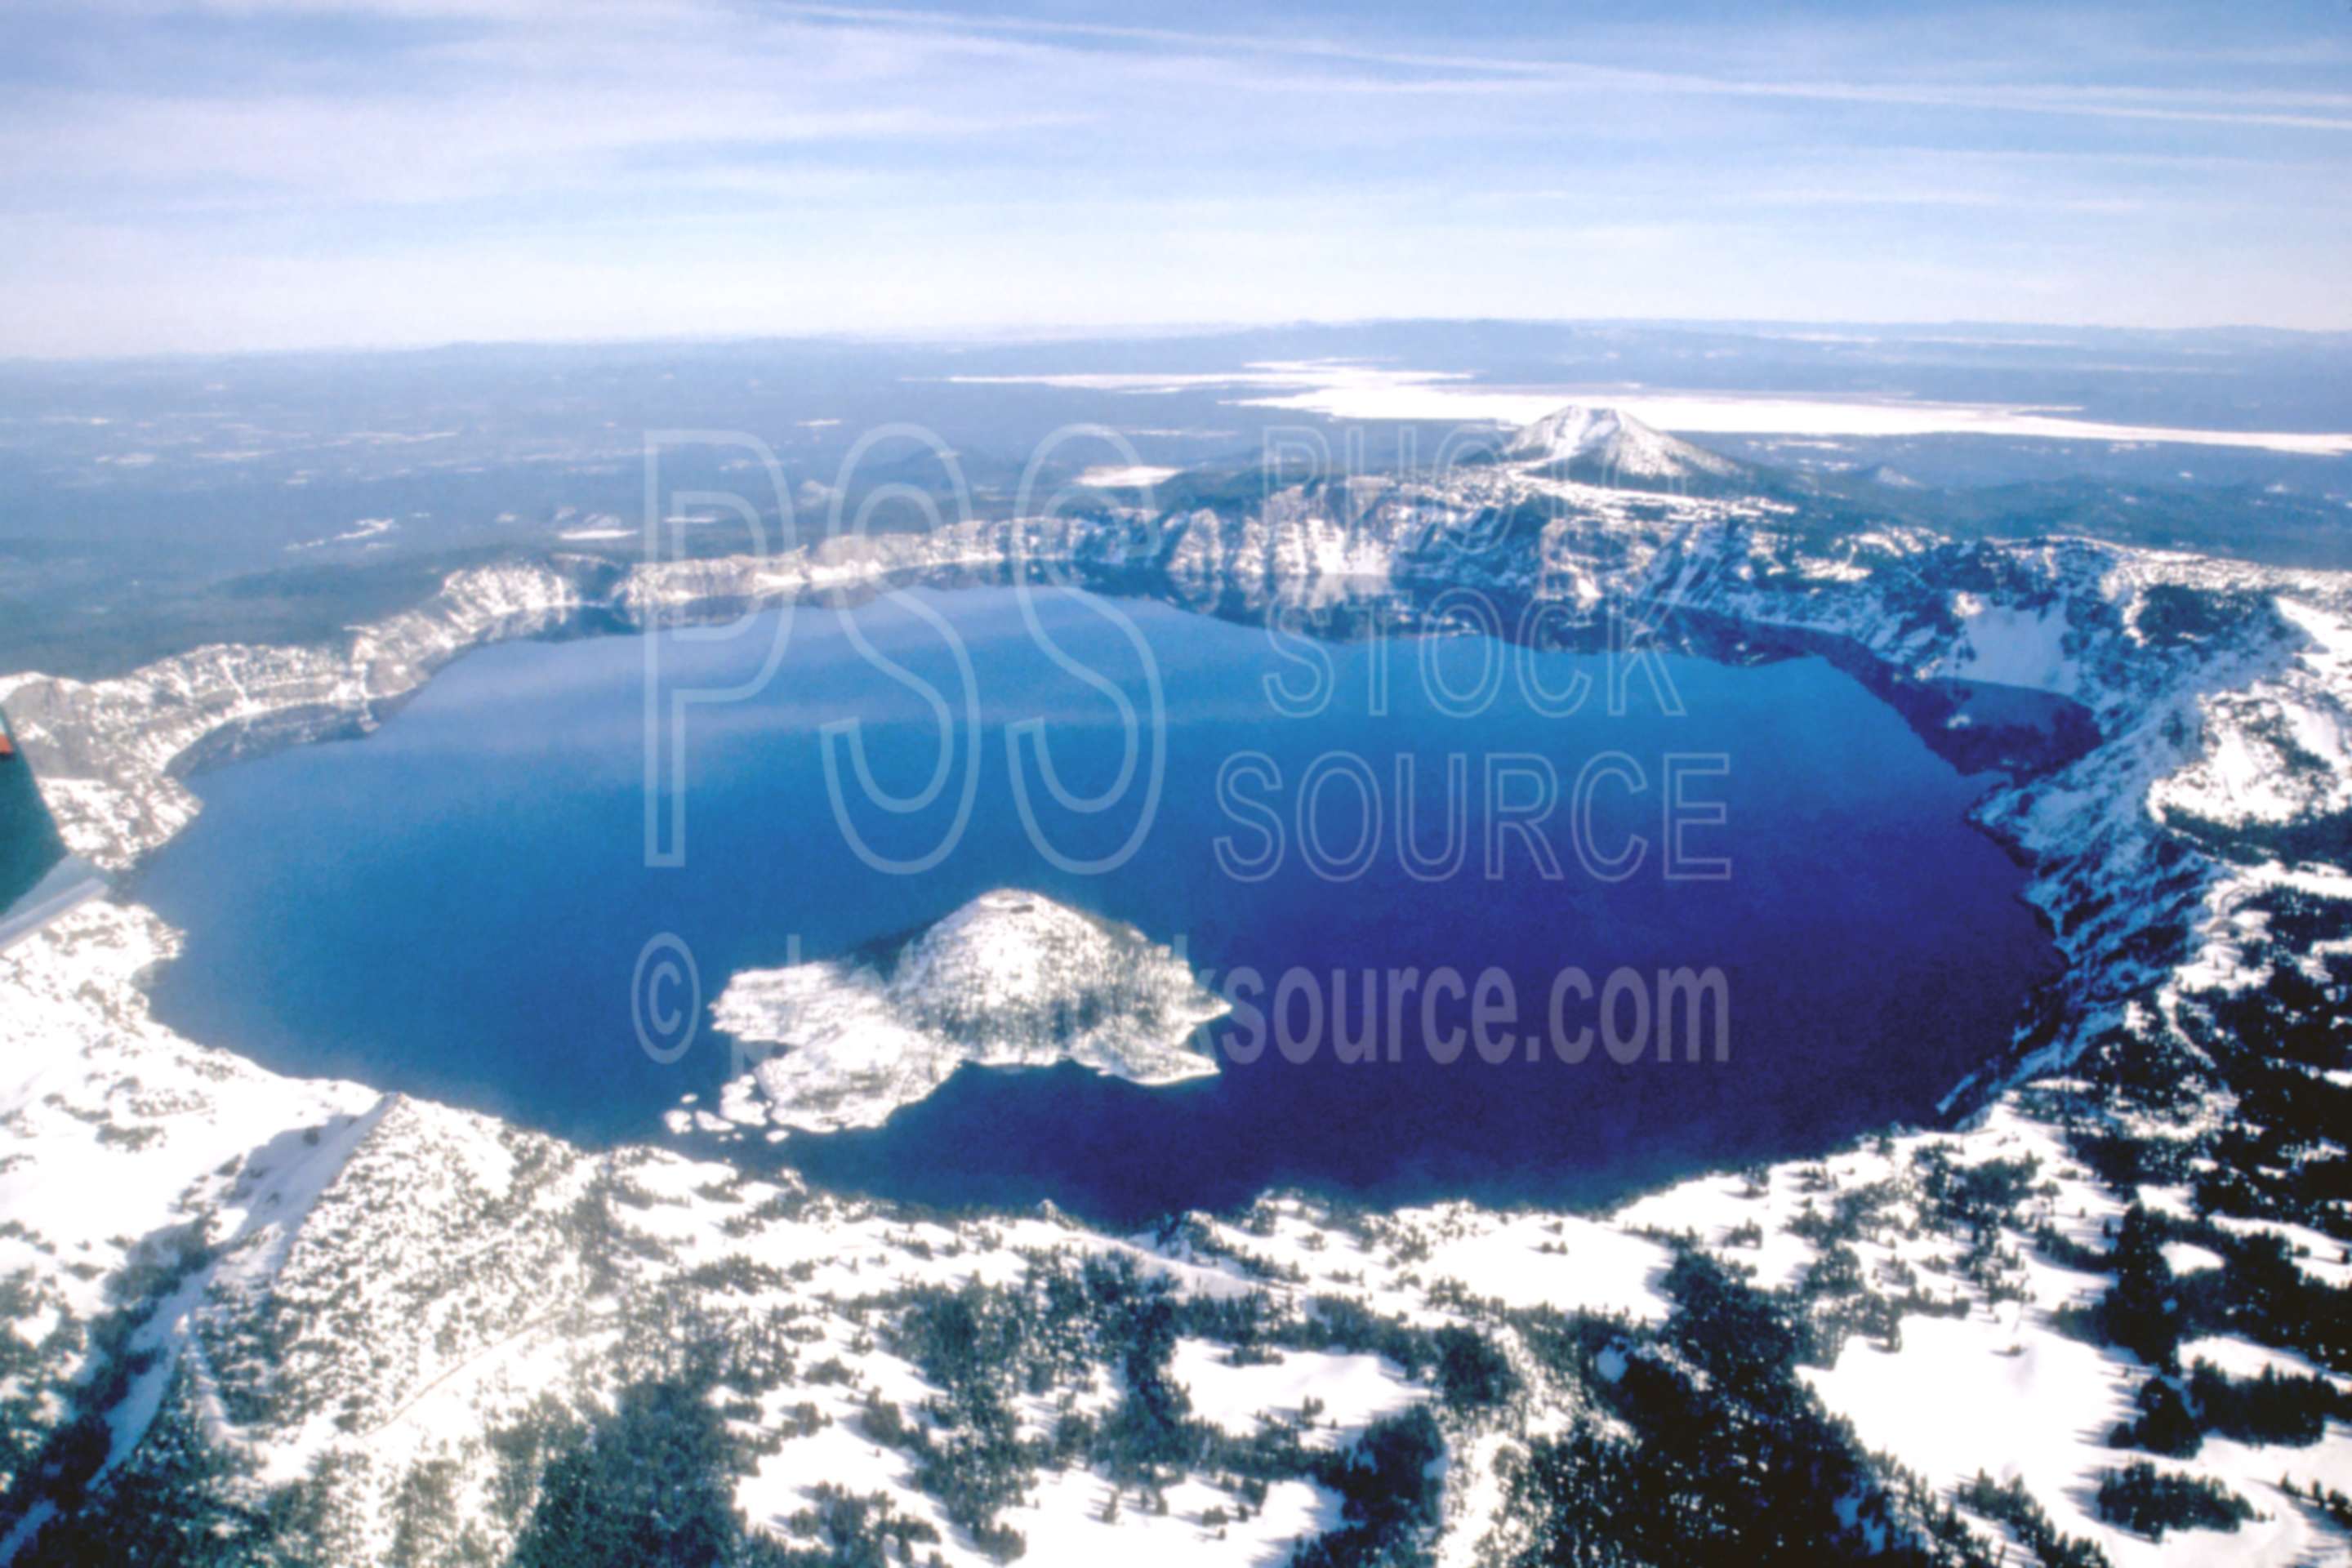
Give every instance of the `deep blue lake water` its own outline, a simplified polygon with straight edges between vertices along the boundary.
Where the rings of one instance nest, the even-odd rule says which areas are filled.
[[[1609,713],[1604,656],[1517,651],[1475,637],[1307,645],[1149,602],[1037,594],[1038,622],[1091,682],[1039,646],[1012,590],[979,589],[870,603],[852,612],[866,651],[832,609],[799,608],[773,677],[737,700],[688,710],[683,865],[645,864],[645,637],[619,637],[495,646],[458,660],[373,737],[300,747],[201,776],[204,815],[151,866],[142,892],[188,940],[155,991],[165,1021],[286,1071],[353,1076],[593,1140],[657,1135],[662,1111],[720,1081],[730,1054],[709,1026],[677,1064],[650,1060],[632,1023],[631,978],[648,938],[674,932],[694,954],[707,1003],[737,970],[831,956],[934,920],[984,889],[1014,885],[1134,923],[1212,973],[1459,969],[1506,971],[1533,1020],[1559,970],[1719,966],[1732,999],[1730,1060],[1689,1061],[1431,1060],[1408,1006],[1396,1063],[1289,1062],[1274,1048],[1213,1079],[1150,1089],[1076,1070],[971,1070],[875,1132],[794,1137],[747,1158],[783,1158],[829,1182],[937,1203],[1034,1201],[1122,1221],[1294,1183],[1384,1201],[1439,1194],[1593,1202],[1692,1167],[1801,1152],[1931,1109],[1936,1097],[1998,1047],[2055,954],[2018,896],[2023,874],[1962,817],[1988,781],[1960,776],[1853,680],[1816,658],[1738,668],[1670,656],[1630,676],[1624,713]],[[872,870],[850,846],[827,790],[821,726],[858,720],[878,784],[903,795],[930,779],[940,749],[933,707],[899,670],[963,701],[934,616],[956,628],[976,679],[981,764],[967,826],[932,868],[912,876]],[[1005,747],[1007,727],[1037,720],[1065,788],[1099,792],[1118,778],[1128,739],[1107,687],[1148,710],[1144,663],[1129,635],[1148,647],[1166,698],[1165,764],[1157,812],[1130,858],[1100,873],[1056,866],[1025,832]],[[1299,782],[1331,752],[1363,757],[1383,796],[1384,837],[1353,880],[1318,877],[1298,844]],[[1505,836],[1499,879],[1484,874],[1488,759],[1546,758],[1564,796],[1538,830],[1564,874],[1542,876],[1525,836]],[[777,620],[763,616],[732,639],[664,634],[655,646],[668,690],[745,684],[761,670]],[[1264,849],[1215,781],[1236,752],[1270,757],[1285,787],[1239,786],[1284,820],[1287,854],[1265,880],[1230,876],[1213,846]],[[1445,839],[1447,758],[1459,753],[1469,782],[1467,864],[1424,880],[1396,852],[1397,758],[1415,768],[1414,832],[1430,851]],[[1108,855],[1135,830],[1144,778],[1094,817],[1056,807],[1031,768],[1039,825],[1065,861]],[[871,848],[908,858],[947,841],[968,749],[935,803],[898,816],[853,801],[851,819]],[[1685,852],[1730,861],[1725,880],[1664,875],[1666,758],[1719,755],[1727,770],[1685,779]],[[1648,841],[1641,867],[1606,882],[1579,862],[1572,784],[1604,752],[1638,765],[1594,786],[1582,840],[1596,858]],[[1548,694],[1594,684],[1573,715],[1545,713],[1513,677],[1480,712],[1429,688],[1423,659],[1456,698],[1517,659]],[[1343,777],[1317,796],[1324,847],[1343,858],[1360,837],[1361,798]],[[1306,692],[1319,660],[1329,697],[1312,716],[1277,711],[1265,680]]]

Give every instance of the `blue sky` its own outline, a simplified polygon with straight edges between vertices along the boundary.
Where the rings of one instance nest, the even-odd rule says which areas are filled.
[[[672,0],[392,0],[350,7],[283,0],[14,0],[0,16],[0,353],[50,354],[756,332],[920,332],[1412,316],[1660,317],[2352,327],[2352,5],[1964,5],[1923,16],[1909,5],[1672,4],[1263,8],[1225,3],[910,9]]]

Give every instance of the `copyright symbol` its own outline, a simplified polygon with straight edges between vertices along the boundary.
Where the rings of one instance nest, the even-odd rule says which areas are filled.
[[[698,973],[692,954],[683,941],[673,933],[660,932],[646,942],[636,961],[631,984],[632,1019],[639,1043],[648,1057],[659,1065],[677,1062],[690,1047],[698,1029],[702,999]]]

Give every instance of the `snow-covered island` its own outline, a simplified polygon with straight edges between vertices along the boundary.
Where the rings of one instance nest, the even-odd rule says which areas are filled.
[[[886,954],[738,973],[710,1008],[715,1025],[743,1045],[782,1048],[726,1087],[721,1112],[729,1121],[819,1131],[877,1126],[898,1108],[928,1097],[962,1066],[1041,1067],[1065,1061],[1143,1085],[1161,1085],[1215,1073],[1215,1061],[1191,1045],[1193,1033],[1228,1010],[1222,1000],[1198,984],[1181,957],[1138,931],[1015,889],[982,894]]]

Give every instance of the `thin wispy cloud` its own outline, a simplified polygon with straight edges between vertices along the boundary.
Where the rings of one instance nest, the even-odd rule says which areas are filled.
[[[1965,88],[1924,81],[1863,83],[1832,80],[1754,79],[1609,66],[1577,60],[1380,50],[1310,37],[1296,38],[929,11],[888,10],[815,5],[781,5],[778,11],[869,26],[877,23],[966,34],[986,32],[1169,47],[1230,54],[1322,58],[1450,75],[1430,77],[1319,79],[1324,90],[1410,93],[1617,90],[2005,110],[2020,112],[2352,131],[2352,94],[2101,88],[2063,82]],[[1318,79],[1289,79],[1311,87]]]
[[[1097,15],[716,0],[416,0],[31,3],[0,12],[0,286],[18,307],[0,327],[0,353],[666,332],[887,331],[1419,314],[1925,318],[2064,315],[2135,324],[2236,321],[2352,325],[2340,284],[2352,224],[2336,193],[2352,185],[2352,18],[2300,12],[2244,19],[2209,54],[2210,17],[2189,6],[1988,8],[1923,18],[1889,5],[1729,20],[1718,11],[1532,18],[1524,11],[1226,13],[1213,4]]]

